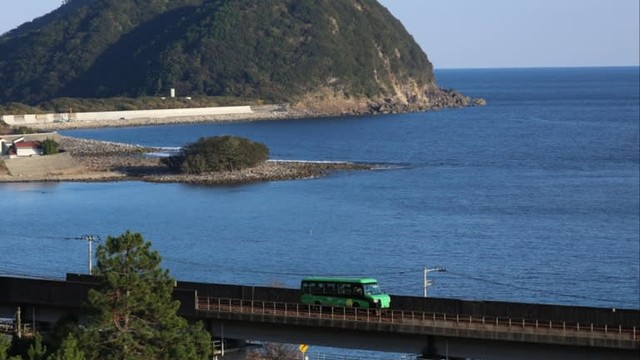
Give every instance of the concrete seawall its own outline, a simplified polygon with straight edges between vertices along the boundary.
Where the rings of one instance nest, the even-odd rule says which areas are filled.
[[[126,111],[90,112],[66,113],[35,114],[19,115],[6,115],[2,116],[2,120],[8,125],[13,126],[34,126],[58,123],[104,121],[155,119],[160,119],[184,117],[204,117],[224,115],[249,115],[255,112],[251,106],[234,106],[232,107],[218,107],[196,108],[144,110]]]

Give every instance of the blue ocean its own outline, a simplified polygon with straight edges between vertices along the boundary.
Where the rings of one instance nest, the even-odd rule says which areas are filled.
[[[252,122],[160,126],[63,131],[63,135],[160,147],[178,147],[206,136],[226,134],[246,137],[267,144],[273,159],[349,161],[382,164],[377,170],[333,173],[323,178],[229,186],[205,186],[135,182],[0,184],[0,275],[24,275],[59,278],[70,272],[87,272],[87,242],[76,239],[90,233],[105,239],[129,230],[141,233],[163,257],[163,265],[179,280],[252,285],[296,287],[304,275],[365,275],[377,278],[384,289],[391,294],[422,296],[422,270],[426,267],[444,267],[447,272],[432,272],[429,296],[437,297],[629,308],[640,309],[640,173],[639,169],[640,77],[638,67],[578,68],[441,70],[435,73],[440,86],[487,100],[487,106],[408,114]]]

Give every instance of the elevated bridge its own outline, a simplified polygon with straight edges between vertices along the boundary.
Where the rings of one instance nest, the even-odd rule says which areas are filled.
[[[298,303],[298,289],[292,289],[184,282],[177,282],[173,297],[181,302],[179,314],[191,320],[202,320],[215,337],[290,343],[304,343],[324,346],[422,354],[430,358],[441,356],[490,359],[603,359],[607,358],[636,359],[640,356],[640,310],[565,306],[392,296],[392,309],[378,310],[371,309],[318,307]],[[60,316],[70,313],[79,314],[88,290],[95,285],[95,280],[87,276],[69,275],[66,281],[39,280],[7,277],[0,277],[0,318],[12,317],[18,307],[22,308],[23,322],[35,326],[55,322]]]

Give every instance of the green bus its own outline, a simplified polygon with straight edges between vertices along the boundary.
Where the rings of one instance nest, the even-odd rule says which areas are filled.
[[[305,277],[301,283],[301,303],[305,304],[325,306],[344,307],[377,308],[390,308],[390,296],[381,291],[376,280],[372,278],[323,277]]]

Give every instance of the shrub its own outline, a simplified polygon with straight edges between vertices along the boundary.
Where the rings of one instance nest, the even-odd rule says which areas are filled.
[[[43,155],[51,155],[59,153],[59,144],[55,141],[49,138],[43,141],[42,142]]]
[[[179,155],[174,156],[163,159],[163,163],[175,171],[191,174],[200,174],[208,172],[221,171],[233,171],[255,166],[267,160],[269,155],[269,150],[266,145],[249,140],[244,138],[232,136],[203,137],[195,143],[185,146]]]

